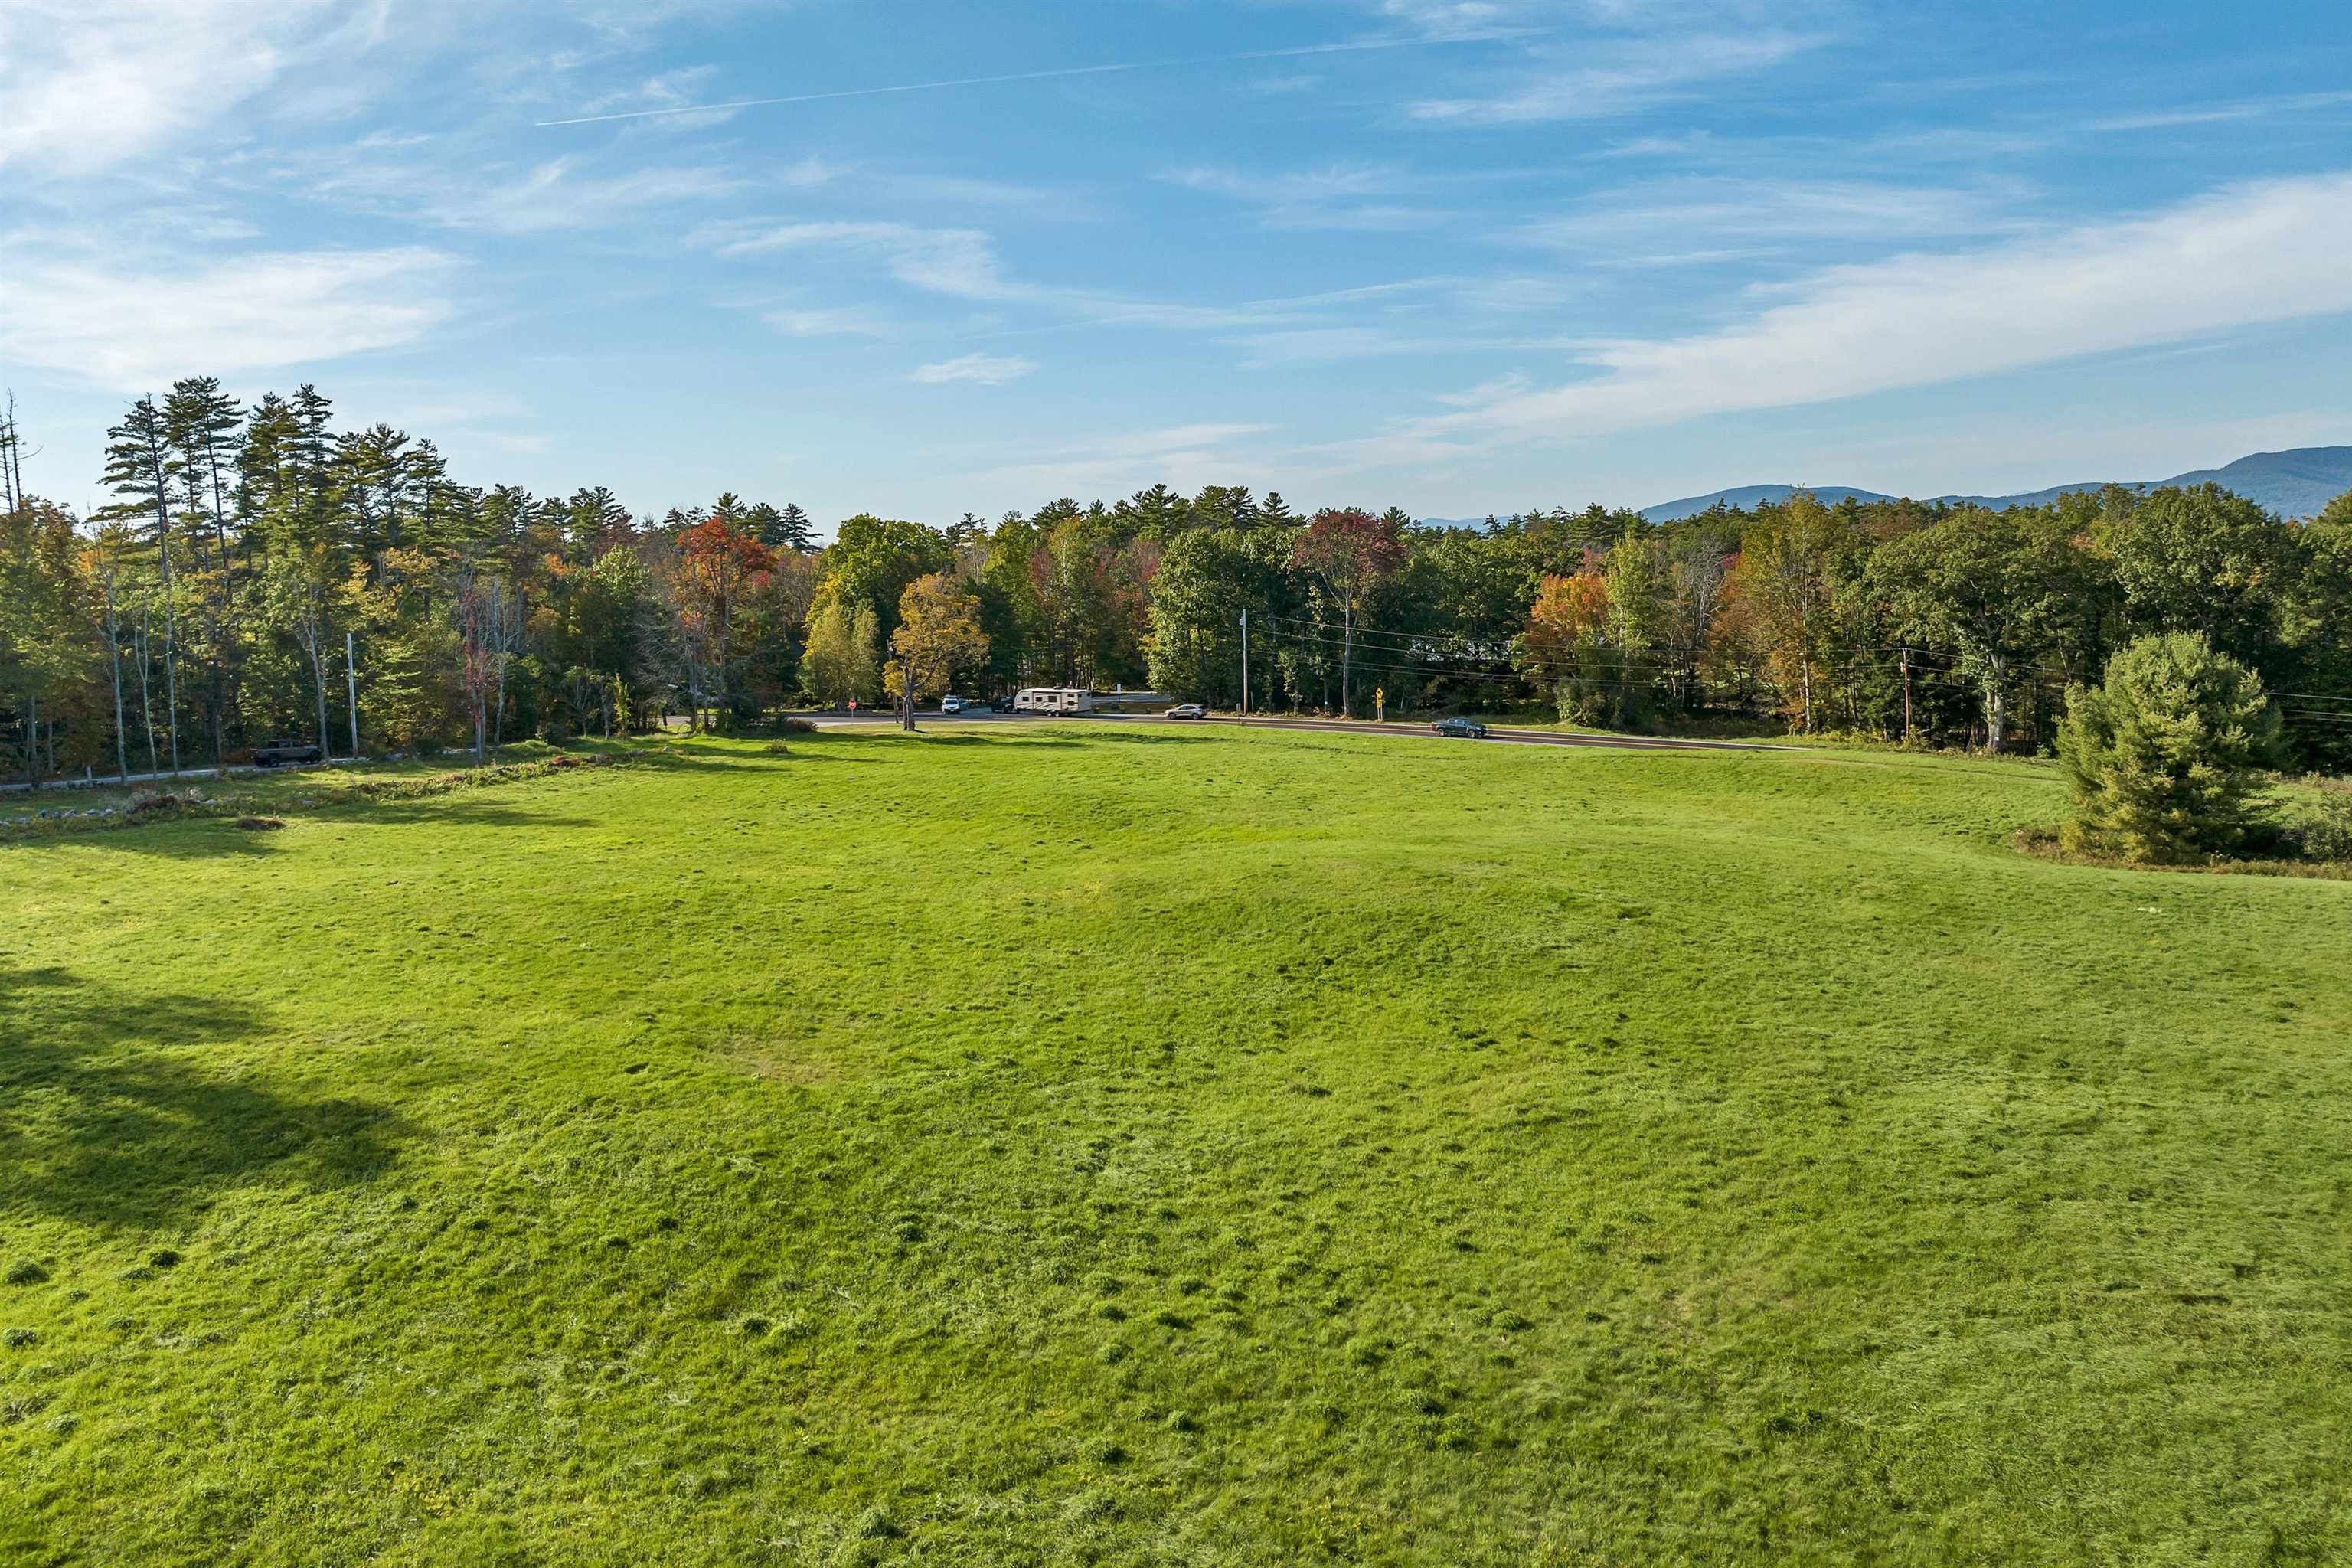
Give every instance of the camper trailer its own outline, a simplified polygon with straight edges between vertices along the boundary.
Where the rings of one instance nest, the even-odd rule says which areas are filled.
[[[1062,714],[1076,714],[1088,711],[1092,705],[1091,694],[1085,689],[1067,688],[1035,688],[1021,689],[1016,696],[1013,708],[1016,712]]]

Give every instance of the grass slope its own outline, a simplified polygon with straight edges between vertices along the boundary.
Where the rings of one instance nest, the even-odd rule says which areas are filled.
[[[72,1564],[1565,1563],[2319,1563],[2352,1554],[2352,888],[2327,882],[2147,876],[2021,858],[2000,839],[2058,807],[2047,773],[1893,757],[1580,752],[1334,735],[1067,727],[686,746],[671,766],[586,771],[431,799],[325,807],[268,835],[199,820],[0,849],[0,1562]]]

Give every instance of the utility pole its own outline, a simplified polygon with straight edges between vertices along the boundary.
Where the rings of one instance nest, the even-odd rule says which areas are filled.
[[[1912,742],[1914,735],[1912,703],[1911,665],[1906,644],[1902,649],[1902,668],[1904,687],[1905,719],[1905,742],[1907,746]]]
[[[351,748],[351,760],[355,765],[360,756],[360,734],[358,725],[356,700],[355,646],[354,634],[347,628],[346,640],[346,664]]]
[[[1240,711],[1243,717],[1248,716],[1250,693],[1248,659],[1249,648],[1247,610],[1244,608],[1240,615],[1242,679]]]

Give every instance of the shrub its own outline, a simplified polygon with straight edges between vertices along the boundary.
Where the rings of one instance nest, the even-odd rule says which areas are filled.
[[[2260,771],[2276,753],[2280,723],[2256,678],[2237,661],[2216,652],[2200,634],[2170,633],[2139,638],[2114,656],[2099,688],[2072,687],[2060,734],[2060,754],[2075,802],[2075,817],[2061,833],[2065,847],[2152,862],[2173,862],[2235,848],[2245,837]]]
[[[2302,858],[2317,861],[2352,861],[2352,793],[2328,792],[2308,805],[2298,819],[2287,825],[2283,835],[2293,853]]]
[[[5,1276],[7,1285],[20,1286],[42,1283],[50,1278],[48,1272],[39,1262],[30,1259],[23,1259],[12,1265]]]
[[[574,732],[569,724],[559,719],[543,720],[537,727],[534,737],[547,745],[561,747],[574,739]]]

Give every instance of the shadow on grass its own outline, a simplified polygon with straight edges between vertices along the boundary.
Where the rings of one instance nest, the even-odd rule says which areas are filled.
[[[53,967],[0,970],[0,1169],[9,1173],[0,1198],[80,1222],[155,1227],[176,1222],[219,1187],[263,1183],[331,1188],[367,1180],[389,1166],[412,1128],[381,1105],[341,1098],[298,1100],[253,1079],[212,1070],[192,1053],[256,1036],[265,1026],[260,1012],[240,1002],[196,995],[134,994]]]
[[[239,829],[232,818],[225,817],[178,817],[108,826],[85,831],[53,834],[18,840],[0,853],[87,845],[191,861],[232,858],[256,859],[279,852],[284,842],[278,831]],[[514,804],[469,799],[456,792],[393,801],[327,801],[307,808],[280,807],[286,822],[413,824],[501,828],[581,828],[598,825],[592,819],[572,816],[557,816]]]
[[[988,747],[997,745],[1073,748],[1085,742],[1068,736],[1045,736],[1023,729],[1008,733],[977,733],[971,731],[920,728],[911,733],[895,727],[878,728],[865,730],[827,729],[815,735],[796,735],[789,738],[794,752],[789,760],[801,760],[803,745],[811,749],[806,755],[820,755],[819,747],[846,747],[867,748],[912,740],[929,746]],[[872,761],[871,756],[839,760]]]
[[[275,832],[240,829],[227,817],[194,817],[173,815],[27,837],[0,846],[0,854],[27,854],[69,847],[89,847],[135,851],[189,860],[231,858],[259,859],[278,851]]]
[[[399,825],[430,822],[434,825],[505,828],[580,828],[599,826],[597,819],[570,816],[558,816],[508,804],[458,800],[443,796],[380,803],[357,803],[335,808],[336,818]]]
[[[1203,731],[1174,731],[1137,730],[1102,730],[1089,731],[1084,738],[1062,742],[1066,744],[1163,745],[1214,744],[1222,738],[1218,734]]]
[[[1082,744],[1079,741],[1065,736],[1050,736],[1029,734],[1005,735],[979,734],[967,731],[919,731],[913,737],[933,746],[985,747],[1008,744],[1028,747],[1071,748]],[[904,732],[893,731],[902,737]]]

